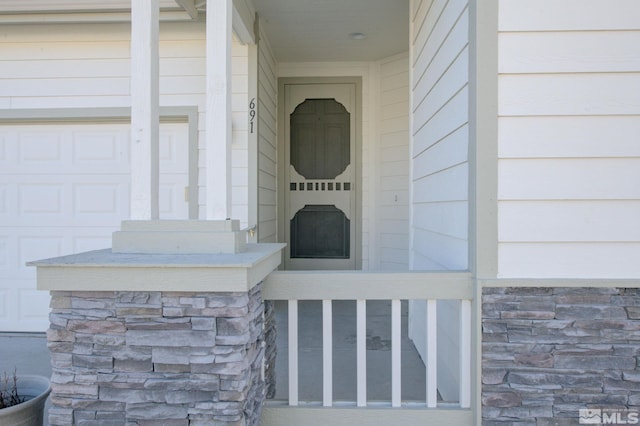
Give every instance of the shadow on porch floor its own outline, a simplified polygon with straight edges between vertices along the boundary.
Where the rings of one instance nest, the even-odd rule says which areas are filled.
[[[367,400],[371,402],[384,401],[391,401],[391,301],[367,301]],[[299,340],[299,400],[309,402],[322,401],[322,301],[300,301],[298,306],[299,316],[298,332]],[[356,400],[356,301],[334,301],[332,306],[333,316],[333,400],[339,402]],[[426,396],[425,367],[407,333],[407,324],[408,314],[407,301],[402,301],[401,370],[402,402],[416,401],[424,403]],[[278,350],[276,362],[276,393],[275,400],[288,400],[288,310],[286,301],[276,301],[277,342]]]

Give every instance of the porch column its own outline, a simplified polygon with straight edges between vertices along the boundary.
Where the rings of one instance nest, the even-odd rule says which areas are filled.
[[[231,138],[232,134],[231,117],[231,55],[232,33],[232,13],[233,7],[232,0],[207,0],[206,29],[206,138],[206,220],[223,220],[231,217]]]
[[[159,150],[158,146],[159,136],[159,7],[158,0],[133,0],[131,4],[131,150],[131,219],[151,220],[159,218]]]

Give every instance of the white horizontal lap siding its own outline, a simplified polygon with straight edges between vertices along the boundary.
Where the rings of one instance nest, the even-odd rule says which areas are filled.
[[[240,221],[243,228],[248,227],[248,187],[249,183],[248,170],[248,137],[249,92],[248,81],[249,76],[248,59],[248,46],[240,44],[234,37],[232,48],[232,164],[232,218]]]
[[[412,67],[412,111],[413,115],[411,156],[412,166],[412,195],[413,269],[466,269],[468,261],[467,213],[468,205],[468,35],[468,9],[466,0],[446,1],[436,1],[413,2]],[[452,214],[441,219],[437,214],[447,210]]]
[[[258,102],[257,106],[258,134],[258,241],[263,242],[277,242],[277,237],[277,140],[277,92],[276,59],[268,43],[266,36],[261,30],[258,46]]]
[[[0,109],[121,107],[130,107],[130,24],[70,24],[66,25],[5,25],[0,30]],[[160,102],[162,106],[198,106],[201,115],[199,121],[204,124],[205,86],[205,58],[206,36],[204,22],[162,23],[160,33]],[[247,109],[247,48],[236,43],[233,47],[233,153],[232,200],[234,217],[246,224],[248,211],[247,186]],[[201,183],[205,171],[201,160],[199,173]],[[200,187],[200,202],[205,203],[204,190]],[[204,129],[201,125],[199,141],[204,141]],[[202,147],[198,155],[203,160],[205,153]],[[199,215],[203,216],[203,204]]]
[[[412,92],[411,165],[411,243],[410,264],[412,269],[431,270],[463,270],[468,268],[468,217],[469,177],[468,154],[469,128],[469,13],[467,0],[444,0],[422,1],[414,0],[412,4],[412,69],[411,88]],[[439,301],[437,306],[438,390],[445,400],[456,401],[459,397],[460,370],[459,365],[459,306],[457,302]],[[424,302],[412,302],[410,306],[411,328],[409,333],[422,357],[426,360],[426,325],[420,314],[424,309]]]
[[[500,0],[499,25],[499,188],[499,275],[503,277],[632,278],[640,275],[640,266],[636,260],[640,254],[640,233],[636,218],[640,202],[640,145],[637,141],[640,127],[640,4],[634,0],[567,0],[560,2],[548,0]]]
[[[409,104],[409,59],[407,54],[402,54],[380,61],[380,101],[379,124],[380,132],[378,148],[379,168],[378,203],[379,263],[380,269],[390,270],[394,269],[403,270],[408,269],[409,223]]]

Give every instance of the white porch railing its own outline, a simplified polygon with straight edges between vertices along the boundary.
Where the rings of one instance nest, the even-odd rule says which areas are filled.
[[[265,300],[288,300],[288,401],[268,401],[263,411],[263,425],[321,425],[356,424],[361,425],[426,424],[473,425],[474,414],[471,409],[471,366],[474,355],[472,351],[471,316],[474,291],[470,273],[331,271],[278,271],[269,275],[265,281],[263,296]],[[423,403],[403,402],[401,394],[401,304],[403,300],[426,300],[426,398]],[[391,300],[391,400],[387,402],[371,402],[367,400],[366,300]],[[333,396],[332,306],[334,300],[350,300],[356,302],[356,400],[351,402],[335,402]],[[318,331],[318,340],[322,339],[322,364],[316,367],[322,370],[322,401],[300,401],[298,382],[298,301],[322,300],[322,332]],[[459,402],[454,404],[439,402],[437,384],[437,300],[460,300],[459,385]]]

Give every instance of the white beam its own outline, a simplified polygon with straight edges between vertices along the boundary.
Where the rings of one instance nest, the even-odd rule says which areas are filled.
[[[158,0],[136,0],[131,2],[131,138],[131,218],[146,220],[159,218],[159,152],[158,148],[159,128],[159,9]]]
[[[231,122],[231,55],[232,33],[232,0],[207,0],[206,27],[206,120],[206,220],[223,220],[231,217],[231,137],[232,133]]]
[[[243,44],[255,44],[256,40],[254,32],[254,28],[255,10],[251,10],[250,8],[244,0],[233,0],[233,28],[236,35]]]
[[[175,0],[177,4],[185,10],[189,15],[192,19],[197,19],[199,14],[198,10],[195,5],[195,0]]]

